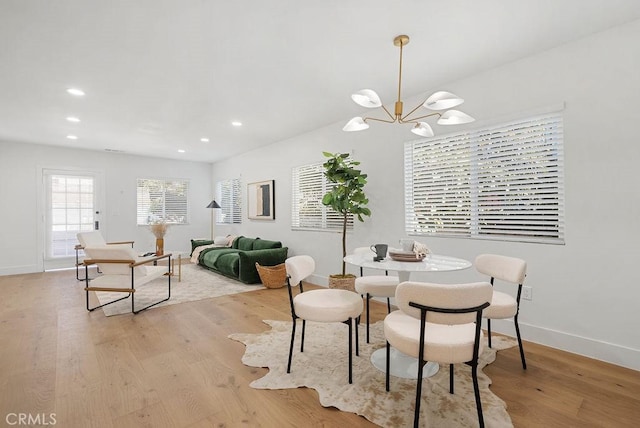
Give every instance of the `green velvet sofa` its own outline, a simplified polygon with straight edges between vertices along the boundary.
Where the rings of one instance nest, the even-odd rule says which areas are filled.
[[[275,241],[239,236],[233,240],[231,247],[225,246],[214,246],[209,248],[199,249],[198,264],[215,272],[248,284],[261,283],[260,278],[255,266],[256,262],[263,266],[272,266],[284,263],[287,257],[288,247],[282,247],[281,241]],[[191,240],[192,253],[199,247],[212,245],[214,241],[206,240]]]

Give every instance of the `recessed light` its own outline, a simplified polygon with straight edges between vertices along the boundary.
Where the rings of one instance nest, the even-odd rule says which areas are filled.
[[[199,140],[202,142],[208,143],[210,141],[209,138],[203,137]]]
[[[70,88],[66,91],[70,94],[76,96],[84,96],[85,94],[85,92],[80,89],[76,88]]]
[[[185,153],[185,150],[183,149],[178,149],[178,152],[181,153]]]
[[[70,122],[77,123],[81,122],[80,121],[80,119],[76,117],[70,116],[65,118],[67,119],[66,120]]]
[[[73,135],[67,135],[66,138],[72,140],[77,140],[78,138],[77,136]]]
[[[231,122],[232,125],[236,127],[238,127],[242,126],[242,122],[238,121],[235,121]]]

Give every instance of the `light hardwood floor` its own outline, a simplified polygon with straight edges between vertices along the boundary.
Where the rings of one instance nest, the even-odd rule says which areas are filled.
[[[75,280],[75,271],[65,271],[26,275],[0,276],[0,366],[3,374],[0,383],[0,426],[8,426],[6,415],[22,413],[43,417],[55,412],[56,426],[67,427],[246,427],[326,426],[370,427],[374,425],[359,416],[320,406],[315,392],[305,388],[277,391],[251,389],[248,382],[262,376],[267,370],[244,366],[240,361],[245,346],[226,337],[232,332],[260,332],[268,329],[262,319],[290,320],[286,289],[265,290],[152,309],[136,315],[105,317],[100,310],[87,313],[82,283]],[[493,381],[491,389],[506,402],[515,427],[631,427],[640,424],[640,373],[531,343],[525,343],[528,365],[526,372],[521,369],[517,348],[500,352],[495,362],[484,370]],[[384,318],[387,306],[373,303],[373,320]]]

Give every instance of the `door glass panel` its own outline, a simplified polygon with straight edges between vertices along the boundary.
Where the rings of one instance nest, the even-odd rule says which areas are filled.
[[[81,231],[94,230],[95,210],[94,177],[76,174],[52,173],[46,174],[47,190],[46,228],[47,232],[45,259],[52,259],[75,256],[75,245],[77,245],[77,233]]]

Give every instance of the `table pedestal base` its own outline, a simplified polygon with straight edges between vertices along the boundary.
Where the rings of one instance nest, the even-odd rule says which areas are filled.
[[[408,379],[417,379],[418,369],[418,360],[403,353],[392,347],[390,349],[390,375],[397,377]],[[382,372],[386,372],[386,348],[382,348],[373,352],[371,356],[371,361],[374,366]],[[423,378],[431,377],[439,371],[439,363],[427,362],[423,369]]]

